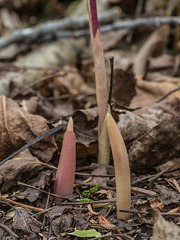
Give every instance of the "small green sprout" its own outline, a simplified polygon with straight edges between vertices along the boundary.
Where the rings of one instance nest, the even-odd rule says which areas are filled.
[[[98,186],[95,186],[89,189],[90,190],[85,190],[82,192],[81,193],[83,197],[87,197],[90,192],[93,192],[98,190],[100,186],[101,185],[96,185]]]

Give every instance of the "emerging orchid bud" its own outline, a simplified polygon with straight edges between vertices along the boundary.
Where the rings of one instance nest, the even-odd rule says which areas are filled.
[[[67,129],[64,135],[61,153],[57,170],[56,175],[56,179],[54,183],[53,189],[53,193],[64,197],[70,194],[72,194],[73,190],[75,176],[76,160],[76,140],[75,135],[73,129],[73,119],[70,117],[68,124]],[[55,201],[61,201],[61,199],[59,198],[55,198]]]
[[[91,39],[93,49],[94,61],[95,70],[96,90],[96,95],[98,110],[99,117],[98,126],[98,163],[108,165],[110,160],[110,147],[109,142],[106,125],[105,121],[106,115],[108,108],[108,100],[106,72],[105,64],[103,47],[101,39],[101,35],[98,21],[97,12],[96,0],[86,0],[89,17],[89,23],[90,27]],[[89,7],[90,4],[90,9]]]
[[[111,114],[107,113],[107,129],[109,137],[111,147],[113,156],[114,166],[115,169],[116,187],[117,211],[117,218],[120,219],[127,220],[129,217],[129,213],[120,212],[119,210],[128,210],[130,209],[131,201],[130,180],[130,173],[128,156],[124,141],[122,137],[121,133],[115,121],[111,115]]]

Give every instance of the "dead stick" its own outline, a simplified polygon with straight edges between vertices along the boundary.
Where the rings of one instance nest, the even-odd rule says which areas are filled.
[[[151,213],[147,211],[143,211],[131,210],[120,210],[120,212],[125,212],[137,214],[143,214],[147,215]],[[169,213],[171,212],[164,213],[160,212],[160,213],[162,216],[175,217],[179,217],[180,215],[180,213]]]
[[[65,38],[70,37],[80,37],[89,35],[89,29],[82,29],[78,30],[81,27],[78,24],[78,19],[71,20],[71,25],[73,22],[74,26],[72,28],[77,30],[75,31],[65,31],[63,25],[67,27],[70,22],[69,18],[66,24],[66,19],[63,20],[58,20],[61,22],[59,23],[55,21],[50,21],[35,27],[19,30],[14,31],[11,35],[4,37],[0,38],[0,49],[8,46],[13,43],[25,42],[28,41],[28,43],[39,40],[44,41],[48,38],[49,39],[54,39],[54,37],[61,37]],[[114,30],[125,29],[133,29],[142,26],[151,27],[149,26],[154,26],[158,27],[164,24],[180,24],[180,17],[151,17],[153,18],[139,19],[135,19],[127,21],[117,21],[111,24],[107,25],[101,27],[101,33],[106,32]],[[83,19],[79,19],[79,23],[83,21],[87,21],[86,17]],[[99,15],[99,21],[103,20],[103,16]],[[114,20],[114,14],[110,13],[112,14]]]
[[[63,199],[70,200],[68,198],[61,196],[60,196],[56,194],[50,193],[41,189],[35,187],[21,182],[18,182],[18,186],[19,185],[33,189],[46,194],[49,195],[53,196],[54,197],[58,197]]]
[[[156,175],[149,179],[150,182],[153,181],[168,171],[173,168],[180,163],[180,159],[179,157],[178,161],[171,166],[166,168],[160,172],[156,174]]]
[[[19,239],[19,236],[13,232],[10,228],[5,225],[1,223],[0,224],[0,228],[1,228],[7,232],[12,238],[14,240]]]
[[[26,42],[30,43],[31,42],[46,39],[51,39],[55,37],[58,37],[59,34],[65,30],[72,29],[70,30],[80,29],[84,29],[89,27],[89,24],[87,15],[83,16],[81,16],[77,18],[72,18],[68,17],[61,20],[55,20],[46,22],[37,26],[24,29],[15,30],[11,35],[0,38],[0,49],[4,48],[13,43]],[[103,13],[99,14],[99,22],[102,24],[106,24],[111,22],[120,15],[119,9],[115,8],[113,8]]]
[[[6,198],[1,195],[0,196],[0,200],[1,200],[8,203],[15,205],[17,205],[21,207],[27,208],[35,211],[44,211],[45,209],[35,207],[28,205],[22,204],[18,202],[16,202],[12,200]]]

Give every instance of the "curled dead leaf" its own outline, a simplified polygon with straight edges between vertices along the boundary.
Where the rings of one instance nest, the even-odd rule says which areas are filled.
[[[165,205],[164,202],[159,202],[157,198],[156,198],[152,200],[151,199],[150,205],[153,209],[158,210],[162,210],[163,209]]]
[[[100,215],[98,217],[99,224],[102,225],[103,225],[104,228],[109,229],[115,228],[115,225],[110,223],[104,216]]]
[[[1,132],[0,139],[0,160],[2,160],[14,152],[27,143],[49,130],[46,120],[42,117],[37,115],[30,114],[20,108],[16,102],[4,96],[0,96],[0,134]],[[45,162],[49,162],[52,158],[54,152],[56,151],[57,147],[53,136],[48,136],[50,137],[45,138],[41,141],[33,145],[29,148],[31,153],[35,156],[40,160]]]
[[[35,175],[41,170],[45,167],[41,164],[41,163],[37,158],[32,156],[28,149],[26,149],[26,150],[22,152],[15,157],[9,161],[5,162],[0,168],[0,181],[1,191],[2,193],[6,193],[9,189],[18,184],[18,181],[23,181],[23,182]]]
[[[90,213],[94,215],[99,215],[99,213],[94,211],[92,208],[91,204],[88,204],[87,206]]]
[[[169,211],[167,212],[169,213],[177,213],[179,211],[180,207],[178,207],[173,209]]]

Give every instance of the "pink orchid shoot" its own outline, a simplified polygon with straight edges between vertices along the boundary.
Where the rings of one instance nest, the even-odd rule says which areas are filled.
[[[95,70],[96,88],[96,94],[98,109],[99,118],[98,125],[98,163],[101,164],[105,164],[105,165],[109,164],[110,158],[110,148],[105,119],[108,108],[107,101],[108,101],[107,86],[106,71],[105,67],[104,54],[99,26],[97,14],[96,0],[89,0],[91,1],[86,0],[89,17],[89,21],[91,37],[94,59]],[[90,5],[90,10],[89,7],[88,2]]]
[[[128,210],[130,209],[131,201],[130,180],[130,172],[128,156],[124,141],[122,137],[121,133],[115,121],[111,115],[111,114],[107,113],[107,129],[111,146],[114,164],[115,172],[116,184],[116,188],[117,210],[117,218],[119,219],[128,220],[129,216],[129,213],[120,212],[119,210]]]
[[[54,183],[53,189],[53,193],[61,196],[66,197],[67,195],[72,194],[73,190],[75,176],[76,160],[76,138],[73,129],[73,119],[70,117],[68,124],[67,129],[64,135],[63,141],[60,158],[56,174],[56,179]],[[59,198],[55,198],[56,203],[57,202],[62,200]]]

